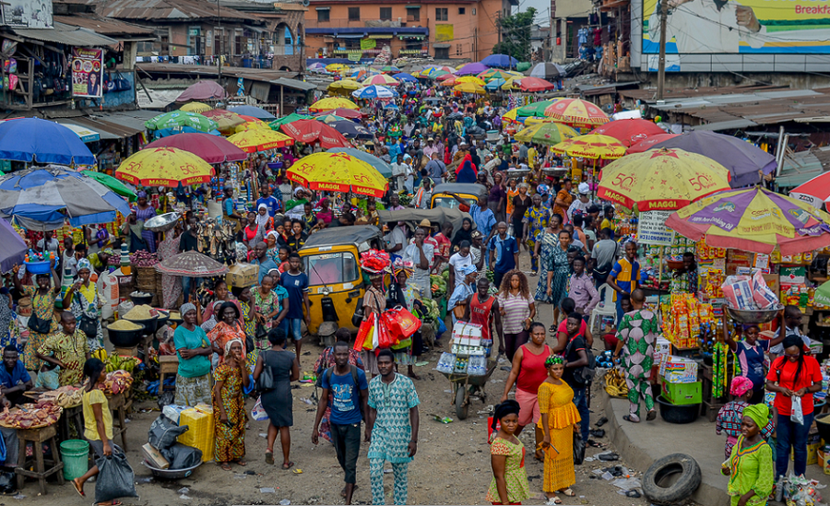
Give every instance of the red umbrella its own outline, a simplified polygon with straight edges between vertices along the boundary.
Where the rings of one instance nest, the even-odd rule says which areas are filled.
[[[344,118],[351,119],[360,119],[366,115],[358,111],[350,109],[340,108],[335,108],[337,109],[326,111],[322,111],[314,116],[320,116],[324,115],[331,114]]]
[[[520,81],[520,87],[523,91],[534,92],[540,91],[551,90],[555,88],[554,84],[542,79],[534,77],[523,77]]]
[[[630,146],[627,151],[628,154],[644,152],[652,148],[657,144],[678,136],[677,134],[669,134],[665,133],[650,136],[643,140]],[[617,120],[620,121],[627,121],[625,120]]]
[[[622,119],[607,123],[594,129],[591,133],[610,136],[618,140],[628,148],[648,138],[650,139],[654,136],[665,135],[665,131],[654,123],[643,119]]]
[[[204,133],[183,133],[158,139],[144,148],[169,147],[178,148],[195,154],[210,164],[216,164],[228,161],[240,161],[247,158],[246,153],[221,136]]]
[[[224,99],[226,95],[224,88],[219,84],[214,81],[199,81],[186,89],[176,100],[178,102],[185,102],[191,100],[199,100]]]
[[[318,140],[322,148],[326,149],[346,147],[351,147],[351,145],[345,137],[333,128],[320,121],[314,120],[299,120],[291,123],[281,125],[280,128],[283,132],[295,140],[307,144],[311,144]]]

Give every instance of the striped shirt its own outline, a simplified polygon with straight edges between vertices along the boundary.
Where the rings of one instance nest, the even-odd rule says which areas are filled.
[[[509,334],[518,334],[524,330],[524,321],[530,316],[530,305],[534,301],[530,298],[525,298],[521,293],[514,295],[508,292],[506,296],[501,293],[498,294],[499,307],[504,309],[505,314],[502,318],[503,332]]]

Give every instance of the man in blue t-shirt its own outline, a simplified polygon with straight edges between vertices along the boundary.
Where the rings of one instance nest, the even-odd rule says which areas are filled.
[[[488,243],[487,248],[489,251],[489,264],[493,266],[494,276],[494,286],[499,290],[504,274],[518,267],[518,260],[519,250],[517,240],[507,233],[508,227],[505,222],[499,222],[496,226],[497,233],[492,237]]]
[[[272,191],[269,185],[265,184],[262,188],[262,195],[256,202],[255,208],[258,208],[260,204],[265,204],[267,208],[270,217],[274,217],[277,212],[279,212],[281,205],[280,201],[272,195]]]
[[[34,388],[34,383],[24,366],[18,359],[19,354],[17,348],[13,345],[8,345],[3,352],[3,365],[0,369],[0,388],[2,388],[2,394],[14,405],[30,402],[23,396],[24,392]]]
[[[309,287],[309,280],[307,275],[301,271],[301,258],[297,253],[293,253],[288,257],[289,269],[280,276],[280,283],[288,293],[289,307],[288,312],[282,324],[288,338],[293,340],[295,344],[298,366],[300,362],[302,332],[301,327],[303,320],[308,327],[310,323],[310,314],[308,293]]]
[[[332,441],[334,445],[339,463],[345,474],[345,487],[344,492],[346,504],[350,504],[356,480],[356,463],[360,448],[361,439],[360,426],[368,412],[368,384],[365,371],[349,363],[350,349],[349,344],[339,340],[333,347],[335,365],[323,372],[321,380],[322,393],[318,406],[312,437],[312,442],[316,445],[319,440],[319,425],[331,400],[331,414],[329,420]],[[368,422],[365,428],[365,438],[369,438],[369,427]]]

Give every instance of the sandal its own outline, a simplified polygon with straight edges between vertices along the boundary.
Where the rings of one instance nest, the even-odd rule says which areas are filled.
[[[294,463],[291,461],[287,462],[285,462],[282,464],[282,468],[283,470],[287,470],[294,466]]]
[[[563,503],[562,502],[557,496],[553,496],[553,497],[547,499],[546,505],[549,506],[559,505]]]
[[[568,497],[573,497],[576,495],[574,491],[572,489],[568,488],[564,490],[559,491],[561,492],[558,492]]]
[[[589,439],[586,444],[591,447],[598,448],[602,447],[603,446],[599,443],[590,439]]]
[[[640,423],[640,421],[637,417],[636,419],[636,415],[624,415],[623,418],[623,420],[633,423]]]
[[[77,493],[82,497],[86,497],[84,492],[82,486],[80,486],[78,482],[78,478],[72,480],[73,484],[74,487]]]
[[[101,503],[97,503],[97,506],[121,506],[122,502],[118,500],[114,499],[115,500],[102,502]]]
[[[225,471],[230,471],[232,470],[230,465],[226,462],[220,464],[220,468]]]
[[[272,450],[270,451],[266,451],[265,454],[265,459],[266,463],[270,465],[274,465],[275,462],[273,456],[273,452]]]
[[[648,421],[652,421],[656,419],[657,414],[655,409],[651,409],[653,410],[648,411],[646,419]]]
[[[549,332],[553,333],[557,332],[557,326],[554,322],[554,325],[553,323],[549,329]]]
[[[242,467],[245,467],[247,464],[247,462],[243,460],[238,460],[233,462]]]

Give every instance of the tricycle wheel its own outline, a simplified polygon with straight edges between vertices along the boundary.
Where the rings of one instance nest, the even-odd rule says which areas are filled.
[[[466,399],[466,389],[463,385],[459,385],[456,392],[455,401],[455,408],[456,414],[459,420],[463,420],[467,418],[468,414],[469,405]]]

